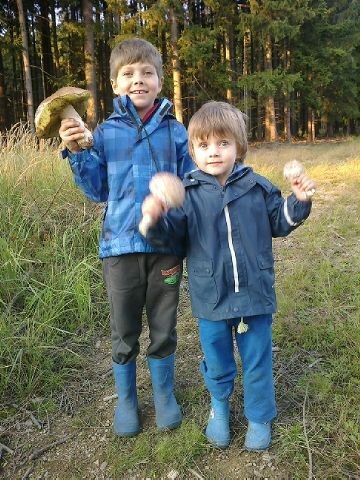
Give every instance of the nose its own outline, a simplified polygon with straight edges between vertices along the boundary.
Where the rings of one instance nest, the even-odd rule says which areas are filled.
[[[209,156],[210,158],[214,157],[218,157],[219,156],[218,147],[216,144],[212,144],[210,145],[209,146]]]
[[[134,75],[133,80],[134,84],[142,84],[143,82],[142,74],[140,73],[138,73]]]

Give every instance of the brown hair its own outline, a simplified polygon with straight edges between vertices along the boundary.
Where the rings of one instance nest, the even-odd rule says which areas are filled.
[[[144,63],[149,63],[155,67],[159,79],[163,78],[163,64],[161,56],[159,52],[154,45],[143,39],[137,38],[131,38],[123,41],[113,48],[110,57],[110,79],[115,81],[119,70],[122,66],[139,62]]]
[[[237,150],[237,161],[242,163],[246,155],[248,143],[247,142],[247,136],[245,120],[245,115],[235,107],[225,102],[215,101],[211,101],[204,104],[192,117],[189,123],[188,129],[189,141],[189,149],[190,155],[194,158],[193,142],[196,140],[206,140],[210,134],[216,137],[225,137],[229,135],[235,139]]]

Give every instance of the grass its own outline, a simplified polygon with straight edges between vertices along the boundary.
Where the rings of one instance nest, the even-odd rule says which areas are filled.
[[[125,474],[129,473],[135,468],[141,467],[142,475],[146,474],[146,477],[153,478],[158,478],[164,470],[168,471],[172,469],[181,472],[185,472],[189,465],[193,464],[194,459],[200,455],[205,454],[209,449],[206,439],[200,430],[198,425],[193,421],[185,420],[177,430],[172,432],[147,434],[143,433],[125,443],[122,439],[116,439],[111,445],[108,459],[111,465],[112,475],[116,478],[124,478]]]
[[[24,131],[16,131],[9,135],[7,144],[2,145],[0,160],[0,335],[0,389],[3,403],[21,402],[34,395],[48,394],[55,389],[61,387],[69,371],[81,366],[81,347],[89,336],[103,323],[107,316],[101,277],[97,257],[97,241],[99,217],[99,209],[87,203],[75,188],[67,165],[60,159],[58,151],[50,145],[44,144],[38,149],[32,137]],[[22,140],[16,143],[16,136]]]
[[[307,145],[281,145],[252,148],[246,162],[279,185],[286,195],[288,188],[281,174],[284,163],[293,158],[301,160],[318,185],[312,213],[308,221],[288,238],[275,240],[278,308],[274,323],[275,373],[279,415],[274,425],[274,442],[271,450],[291,479],[301,479],[309,477],[330,479],[355,478],[359,471],[360,303],[360,139],[339,143]],[[90,204],[74,186],[68,167],[60,158],[55,147],[44,143],[39,148],[25,131],[15,130],[1,146],[0,160],[0,415],[3,419],[14,414],[14,404],[21,403],[50,413],[56,409],[56,393],[70,384],[73,372],[83,372],[85,353],[96,335],[107,335],[108,311],[97,254],[97,239],[102,207]],[[208,396],[198,371],[199,351],[195,323],[189,312],[189,303],[184,289],[180,311],[177,378],[178,396],[183,408],[185,421],[177,431],[158,433],[152,423],[138,437],[130,439],[111,439],[104,454],[114,478],[125,478],[135,471],[143,478],[159,478],[173,469],[185,477],[194,463],[210,463],[211,452],[202,434],[208,414]],[[230,450],[240,462],[244,420],[241,415],[241,386],[238,380],[233,401],[239,411],[239,418],[233,418],[235,437]],[[89,414],[90,428],[96,428],[96,415]],[[41,397],[45,400],[37,407],[33,397]],[[74,425],[81,429],[82,420],[74,418]],[[148,391],[142,391],[143,400],[149,396]]]

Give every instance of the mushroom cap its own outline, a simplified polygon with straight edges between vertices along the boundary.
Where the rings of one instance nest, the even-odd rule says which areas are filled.
[[[284,169],[283,171],[284,177],[288,180],[299,177],[303,172],[304,174],[304,168],[302,164],[298,161],[297,160],[293,160],[288,162],[284,165]]]
[[[36,133],[39,138],[50,138],[58,136],[59,129],[61,124],[61,113],[64,108],[71,104],[81,117],[85,113],[88,100],[90,97],[90,92],[81,88],[71,87],[62,87],[53,94],[41,102],[38,107],[35,114],[35,121]]]
[[[168,207],[172,207],[177,208],[181,206],[184,200],[185,196],[185,190],[183,185],[180,179],[175,175],[171,173],[167,172],[160,172],[154,175],[150,181],[149,186],[151,193],[157,197],[168,205]]]

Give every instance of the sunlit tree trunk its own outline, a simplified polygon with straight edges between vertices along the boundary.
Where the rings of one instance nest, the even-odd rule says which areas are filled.
[[[226,29],[228,30],[225,33],[225,55],[226,67],[228,71],[228,76],[230,85],[226,90],[226,97],[228,102],[232,102],[233,100],[232,90],[231,86],[232,82],[231,67],[231,48],[230,44],[231,40],[230,35],[230,29]]]
[[[275,113],[275,109],[274,100],[273,96],[268,96],[265,100],[265,140],[271,142],[276,141],[278,137],[277,133]],[[264,47],[265,51],[264,66],[265,64],[265,71],[272,72],[272,42],[270,36],[271,35],[267,35]]]
[[[93,3],[88,0],[83,0],[83,13],[85,25],[85,76],[87,88],[91,93],[91,97],[88,103],[87,112],[87,122],[90,128],[95,128],[98,119],[97,110],[97,101],[96,80],[95,57],[93,21]]]
[[[290,94],[287,90],[284,95],[285,96],[284,101],[284,131],[285,139],[289,142],[290,142],[292,137],[291,130],[291,117],[290,98]],[[291,59],[290,54],[290,50],[287,48],[285,48],[285,67],[287,71],[290,71],[290,63]]]
[[[243,67],[242,72],[243,76],[247,76],[249,73],[249,60],[250,38],[250,30],[245,30],[243,38]],[[247,125],[247,132],[251,126],[250,124],[249,105],[249,94],[247,86],[243,86],[243,91],[244,113],[246,114],[248,119],[246,123]]]
[[[176,118],[179,122],[183,122],[183,112],[182,99],[181,82],[180,63],[177,44],[178,40],[178,28],[177,19],[174,10],[170,7],[169,12],[171,27],[171,35],[172,57],[173,78],[174,96],[174,102],[175,114]]]
[[[27,115],[30,126],[32,132],[35,133],[34,114],[33,92],[32,85],[30,65],[29,54],[28,40],[27,35],[26,23],[24,13],[23,4],[22,0],[17,0],[17,4],[19,15],[19,21],[22,39],[22,43],[23,49],[22,54],[24,70],[25,80],[26,97],[27,105]]]
[[[315,116],[314,111],[313,109],[309,107],[308,110],[307,130],[307,138],[309,142],[314,142],[315,140]]]

